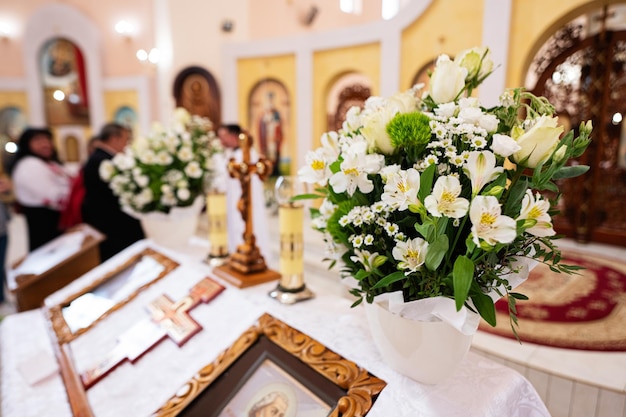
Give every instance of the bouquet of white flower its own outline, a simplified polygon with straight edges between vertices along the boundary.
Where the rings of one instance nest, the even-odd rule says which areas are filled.
[[[184,108],[177,108],[171,130],[166,130],[156,125],[148,138],[140,138],[123,152],[115,155],[111,161],[106,161],[101,164],[100,171],[101,178],[108,182],[115,195],[119,197],[122,207],[126,210],[138,213],[159,212],[168,213],[172,207],[186,207],[192,205],[198,196],[203,194],[213,170],[213,155],[224,151],[221,143],[212,129],[212,124],[209,119],[190,115]]]
[[[309,153],[299,175],[304,182],[317,184],[316,193],[298,198],[324,198],[320,208],[312,210],[314,228],[323,232],[332,254],[331,261],[342,260],[344,274],[355,278],[359,284],[351,292],[358,298],[354,305],[383,293],[401,292],[405,302],[440,296],[454,299],[458,311],[463,305],[477,311],[490,325],[495,325],[494,300],[508,294],[511,320],[515,324],[515,300],[527,298],[513,291],[509,278],[522,270],[523,259],[548,263],[554,271],[571,272],[579,267],[561,264],[560,252],[551,242],[557,238],[551,222],[557,201],[547,199],[540,193],[547,190],[558,194],[557,180],[581,175],[589,168],[581,165],[568,165],[568,161],[581,155],[590,143],[591,124],[582,122],[577,130],[564,134],[549,102],[519,88],[505,91],[497,107],[485,108],[470,94],[492,71],[493,65],[487,48],[476,48],[460,53],[454,61],[445,55],[440,56],[432,73],[429,91],[418,96],[421,85],[388,98],[370,97],[363,108],[351,108],[341,131],[324,133],[321,147]]]

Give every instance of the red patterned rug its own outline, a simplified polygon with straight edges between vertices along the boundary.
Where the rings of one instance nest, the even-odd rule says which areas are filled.
[[[614,259],[610,259],[593,255],[568,251],[564,253],[564,263],[578,265],[585,267],[578,276],[552,272],[547,266],[540,264],[532,270],[528,280],[515,290],[529,296],[528,301],[518,301],[517,305],[519,325],[518,334],[522,341],[563,348],[605,351],[626,351],[626,263]],[[514,338],[509,321],[506,300],[501,300],[496,303],[497,317],[497,326],[494,328],[483,322],[480,326],[481,330],[503,336]]]

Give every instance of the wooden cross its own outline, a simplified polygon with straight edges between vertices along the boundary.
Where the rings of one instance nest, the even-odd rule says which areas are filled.
[[[242,153],[242,161],[238,162],[232,157],[228,164],[228,170],[231,177],[237,179],[241,184],[242,190],[241,197],[237,205],[245,225],[243,236],[243,243],[239,245],[226,264],[215,268],[214,273],[239,287],[244,287],[280,278],[280,274],[267,268],[265,261],[256,244],[256,238],[253,231],[253,217],[251,193],[251,177],[256,174],[263,181],[272,173],[273,163],[261,155],[256,163],[251,162],[250,149],[252,145],[252,138],[243,132],[239,136],[239,142]]]
[[[137,322],[119,336],[117,345],[108,353],[104,360],[89,368],[79,376],[85,388],[91,387],[126,359],[133,363],[154,346],[169,336],[179,347],[203,328],[189,316],[189,311],[200,303],[208,303],[225,288],[210,278],[204,278],[194,286],[186,296],[175,302],[165,295],[161,295],[151,302],[147,307],[151,317]]]

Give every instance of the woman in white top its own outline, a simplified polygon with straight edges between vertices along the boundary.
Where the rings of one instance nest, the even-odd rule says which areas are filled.
[[[70,192],[71,178],[64,170],[58,159],[50,130],[29,128],[23,132],[18,142],[18,149],[11,167],[11,173],[15,195],[21,210],[27,221],[29,237],[29,247],[31,251],[60,235],[59,222],[61,210],[65,207]]]

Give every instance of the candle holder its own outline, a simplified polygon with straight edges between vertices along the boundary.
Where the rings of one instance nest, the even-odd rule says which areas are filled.
[[[304,206],[291,198],[303,192],[303,186],[296,176],[282,176],[277,179],[275,187],[275,195],[279,206],[278,210],[279,220],[280,248],[279,270],[281,277],[276,288],[270,292],[269,296],[284,304],[291,304],[314,297],[314,293],[306,287],[304,280],[303,234]]]
[[[227,201],[225,192],[212,190],[207,193],[206,199],[208,222],[208,237],[210,244],[210,250],[205,262],[212,266],[219,266],[224,264],[227,260],[229,256],[228,247],[227,212]]]

